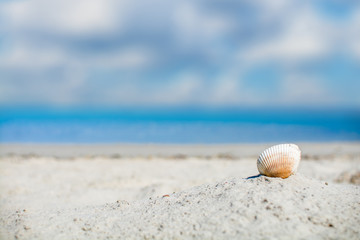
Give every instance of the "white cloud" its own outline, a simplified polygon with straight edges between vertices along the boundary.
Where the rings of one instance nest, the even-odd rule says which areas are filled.
[[[158,104],[186,104],[194,102],[201,102],[206,101],[204,98],[204,93],[206,93],[206,83],[200,73],[196,72],[182,72],[177,75],[172,81],[168,81],[158,86],[154,92],[148,94],[149,99],[147,99],[147,102],[152,102]]]
[[[313,11],[307,7],[302,8],[304,9],[298,9],[297,13],[292,13],[292,16],[286,19],[287,22],[280,26],[279,33],[274,32],[273,36],[252,46],[247,52],[240,51],[239,56],[245,58],[247,62],[255,62],[271,60],[278,60],[286,62],[289,61],[299,61],[325,55],[332,49],[332,42],[331,38],[333,35],[328,24],[315,15]]]
[[[216,104],[233,104],[233,105],[237,104],[241,101],[242,95],[242,94],[239,90],[239,81],[235,78],[231,76],[222,76],[220,80],[219,78],[215,83],[212,90],[213,94],[209,98],[209,103]]]
[[[18,69],[39,70],[53,67],[58,66],[64,64],[68,56],[64,55],[67,54],[60,49],[56,48],[43,48],[34,46],[30,46],[23,42],[17,42],[12,44],[12,50],[7,52],[6,54],[0,55],[0,66],[4,68],[11,69]]]
[[[52,1],[40,0],[32,0],[30,1],[15,1],[2,4],[2,13],[8,21],[9,28],[14,28],[21,31],[33,30],[51,32],[58,34],[72,34],[76,35],[83,34],[95,33],[97,34],[107,32],[120,24],[116,22],[119,11],[123,8],[113,9],[117,7],[112,0],[79,0],[75,1],[65,0],[56,0]],[[10,29],[11,31],[15,29]]]
[[[305,75],[304,74],[292,75],[290,74],[281,82],[282,94],[277,100],[277,104],[288,105],[305,105],[309,104],[318,105],[327,105],[336,103],[337,100],[334,97],[330,92],[323,80]]]
[[[348,44],[344,45],[349,47],[349,51],[355,55],[359,60],[360,58],[360,30],[359,32],[360,26],[360,9],[357,9],[357,11],[355,11],[351,20],[351,24],[349,24],[346,26],[344,26],[344,36],[349,42],[348,46]]]
[[[157,59],[157,55],[150,49],[139,47],[134,47],[130,48],[127,48],[123,50],[118,50],[115,52],[108,53],[99,55],[94,58],[89,60],[88,64],[92,66],[121,69],[129,70],[140,69],[151,66],[156,63]]]
[[[227,16],[211,14],[207,13],[196,4],[193,2],[184,1],[176,7],[173,17],[174,25],[174,33],[176,34],[176,38],[181,46],[186,47],[192,47],[196,46],[198,48],[206,47],[210,47],[209,44],[210,44],[223,36],[235,26]]]
[[[272,18],[277,16],[281,21],[279,21],[279,27],[267,38],[263,40],[259,39],[246,50],[240,49],[238,53],[238,60],[245,61],[248,65],[263,61],[279,61],[285,64],[290,63],[296,63],[316,58],[322,58],[346,49],[348,54],[353,55],[359,55],[360,51],[360,34],[359,30],[360,22],[360,9],[354,10],[348,20],[344,21],[338,21],[324,17],[323,15],[319,14],[311,2],[304,2],[300,4],[296,2],[290,5],[288,2],[275,7],[268,4],[262,5],[264,14],[262,17],[265,22]]]

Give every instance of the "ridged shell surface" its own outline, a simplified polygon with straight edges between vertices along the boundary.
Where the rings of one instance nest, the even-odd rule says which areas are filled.
[[[277,177],[286,178],[295,173],[298,167],[301,157],[301,152],[298,146],[294,144],[279,144],[281,145],[276,145],[269,148],[264,151],[259,157],[257,161],[257,167],[260,173],[261,174],[270,177]]]

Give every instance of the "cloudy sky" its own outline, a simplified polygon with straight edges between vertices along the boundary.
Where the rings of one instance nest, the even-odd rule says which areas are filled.
[[[0,106],[99,107],[148,106],[185,106],[189,105],[210,106],[283,106],[360,107],[360,0],[301,0],[297,1],[279,0],[245,0],[241,1],[223,0],[137,0],[50,0],[0,0]]]

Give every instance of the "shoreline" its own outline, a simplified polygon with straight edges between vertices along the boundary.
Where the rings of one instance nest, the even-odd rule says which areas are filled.
[[[133,157],[152,157],[175,158],[199,157],[200,158],[222,158],[235,159],[247,157],[256,157],[265,149],[271,146],[279,143],[219,144],[75,144],[67,143],[61,144],[45,143],[41,144],[27,143],[0,143],[0,157],[16,156],[33,157],[55,157],[59,158],[78,157],[91,157],[98,156],[114,158]],[[360,155],[360,142],[294,142],[302,149],[302,155],[304,159],[316,156],[328,156],[333,155],[342,156],[346,155],[355,156]]]

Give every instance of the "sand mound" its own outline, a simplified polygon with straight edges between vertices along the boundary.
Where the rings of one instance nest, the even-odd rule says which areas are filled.
[[[34,212],[25,211],[11,212],[2,215],[1,223],[3,227],[2,234],[4,238],[35,239],[185,239],[334,239],[359,239],[360,211],[360,187],[353,185],[330,184],[316,180],[309,179],[301,175],[296,175],[287,179],[269,178],[263,176],[247,179],[233,179],[215,184],[203,185],[180,192],[132,203],[123,201],[97,206],[86,206],[74,209],[60,209],[51,211],[47,210]]]

